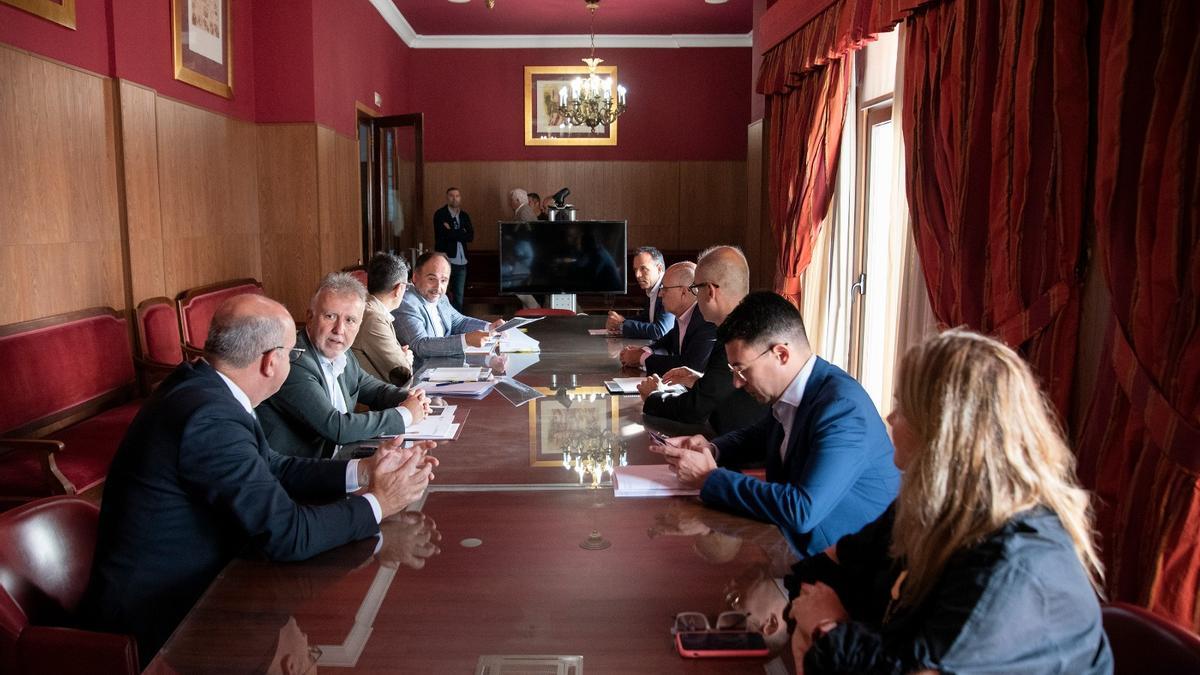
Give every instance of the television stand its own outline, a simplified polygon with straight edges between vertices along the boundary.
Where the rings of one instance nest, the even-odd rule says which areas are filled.
[[[566,309],[577,313],[576,294],[565,294],[559,293],[550,295],[550,307],[553,309]]]

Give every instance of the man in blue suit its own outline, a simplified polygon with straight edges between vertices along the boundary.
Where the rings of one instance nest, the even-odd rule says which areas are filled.
[[[436,251],[428,251],[417,258],[412,281],[400,306],[393,313],[397,337],[402,345],[408,345],[416,357],[422,359],[437,357],[462,357],[467,345],[477,347],[482,345],[496,327],[504,322],[500,319],[490,323],[483,320],[465,316],[452,307],[446,296],[446,292],[451,270],[449,261],[444,254]]]
[[[662,337],[646,346],[627,346],[618,354],[622,366],[643,368],[648,374],[662,376],[674,368],[683,367],[702,373],[715,343],[716,326],[705,318],[689,288],[694,281],[696,264],[688,260],[671,265],[663,275],[658,297],[665,309],[676,316],[675,325]]]
[[[115,457],[105,485],[90,584],[82,606],[86,624],[93,629],[136,635],[142,665],[149,661],[208,586],[234,557],[248,549],[276,560],[302,560],[346,543],[378,534],[380,522],[421,497],[437,460],[425,454],[432,444],[403,450],[399,439],[382,444],[374,459],[344,461],[318,460],[281,456],[272,450],[254,414],[253,407],[280,388],[298,354],[293,319],[282,305],[259,295],[240,295],[225,302],[214,315],[206,342],[206,361],[181,364],[160,386],[134,419]],[[296,498],[320,505],[300,505]]]
[[[743,388],[759,401],[771,406],[772,414],[756,424],[719,436],[710,443],[701,436],[672,438],[669,445],[653,446],[676,468],[682,483],[701,488],[701,498],[705,503],[777,525],[800,556],[814,555],[876,519],[896,497],[900,476],[893,462],[893,448],[882,420],[864,388],[847,373],[811,353],[799,311],[782,297],[768,291],[748,295],[718,328],[718,340],[724,343],[735,387]],[[767,482],[736,472],[737,467],[765,461]]]
[[[660,251],[652,246],[644,246],[637,249],[632,260],[632,265],[637,282],[649,298],[644,320],[627,318],[616,312],[610,310],[606,322],[606,328],[610,334],[627,338],[657,340],[671,330],[675,323],[675,316],[664,307],[660,292],[660,288],[665,269],[665,261]]]

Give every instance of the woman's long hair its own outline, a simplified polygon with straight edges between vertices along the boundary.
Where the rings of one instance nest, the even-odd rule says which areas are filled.
[[[897,503],[891,552],[906,563],[907,575],[899,596],[900,605],[916,606],[932,588],[952,554],[979,543],[1020,512],[1042,505],[1055,512],[1073,541],[1076,554],[1099,594],[1104,573],[1094,545],[1089,496],[1075,481],[1075,458],[1066,445],[1055,417],[1026,363],[1011,349],[996,340],[960,329],[944,332],[909,350],[902,363],[897,394],[899,411],[909,423],[916,445],[906,467]]]

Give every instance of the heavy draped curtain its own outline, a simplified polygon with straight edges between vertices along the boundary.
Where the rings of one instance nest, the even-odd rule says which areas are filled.
[[[1200,339],[1196,332],[1200,307],[1200,110],[1200,4],[1192,0],[1105,0],[1100,21],[1097,70],[1097,149],[1093,212],[1096,234],[1096,263],[1101,266],[1111,295],[1112,313],[1098,384],[1079,436],[1080,473],[1103,500],[1100,520],[1110,589],[1115,598],[1136,602],[1198,630],[1200,623],[1197,589],[1200,585]]]
[[[1087,171],[1088,89],[1085,3],[1048,0],[933,1],[914,11],[908,20],[904,91],[904,137],[907,148],[908,197],[913,229],[935,316],[943,325],[963,325],[996,336],[1020,350],[1032,364],[1064,420],[1069,407],[1079,321],[1080,279],[1079,264]]]
[[[828,211],[836,177],[849,80],[852,70],[844,57],[898,21],[898,0],[836,0],[787,39],[764,54],[757,91],[766,96],[769,165],[768,174],[770,223],[779,251],[774,284],[779,293],[799,305],[801,275],[810,262],[821,223]]]

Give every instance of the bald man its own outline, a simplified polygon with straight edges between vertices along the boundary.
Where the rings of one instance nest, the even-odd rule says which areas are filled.
[[[692,426],[705,427],[718,433],[722,433],[750,425],[765,417],[768,409],[743,390],[735,388],[724,345],[716,341],[702,370],[679,366],[660,377],[652,374],[639,387],[644,414]],[[709,248],[699,255],[693,283],[688,290],[697,298],[697,305],[705,318],[718,326],[749,292],[749,270],[745,256],[737,247],[722,245]],[[674,393],[664,388],[664,384],[678,384],[687,388],[683,393]]]
[[[618,355],[623,366],[643,368],[649,374],[661,376],[673,369],[681,366],[698,371],[704,368],[716,338],[716,326],[706,319],[698,307],[695,296],[688,290],[694,281],[696,263],[688,261],[673,264],[667,269],[658,288],[658,297],[664,310],[675,317],[674,325],[665,335],[646,346],[627,346]]]
[[[282,456],[271,449],[252,409],[280,388],[298,355],[293,320],[282,305],[259,295],[243,295],[226,300],[214,315],[207,338],[205,361],[181,364],[160,386],[132,422],[109,470],[101,512],[91,579],[84,605],[85,624],[99,631],[135,634],[143,667],[149,661],[219,572],[244,549],[256,550],[274,560],[301,560],[352,541],[377,535],[380,522],[421,497],[437,461],[426,454],[433,444],[401,450],[399,439],[383,444],[374,459],[344,461],[318,460]],[[301,506],[296,498],[317,504]],[[346,497],[367,487],[364,494]]]

